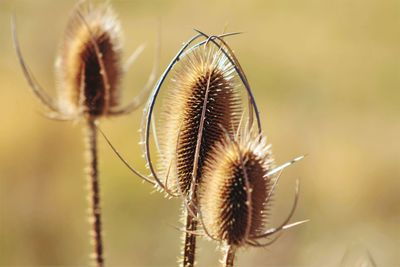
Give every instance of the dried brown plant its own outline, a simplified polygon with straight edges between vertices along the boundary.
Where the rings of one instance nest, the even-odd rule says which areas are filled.
[[[272,243],[275,239],[262,245],[259,240],[270,237],[305,221],[288,224],[296,208],[298,197],[298,183],[296,189],[295,201],[289,215],[281,226],[265,231],[270,214],[269,208],[272,196],[282,170],[302,158],[300,157],[277,168],[274,168],[274,162],[270,148],[267,144],[266,139],[259,134],[255,134],[245,128],[232,138],[228,135],[216,145],[204,165],[203,182],[201,186],[200,213],[204,231],[207,236],[224,244],[225,250],[224,266],[233,266],[236,249],[243,246],[266,246]]]
[[[240,137],[236,142],[224,139],[215,146],[209,158],[207,158],[204,169],[204,181],[201,187],[201,206],[204,217],[204,221],[207,226],[209,233],[217,239],[226,240],[227,244],[239,246],[246,242],[249,236],[256,235],[263,229],[267,219],[267,208],[268,204],[265,200],[273,184],[273,177],[266,176],[268,172],[273,169],[273,161],[270,146],[265,145],[265,139],[260,140],[249,135],[245,135]]]
[[[221,125],[233,134],[232,130],[238,126],[242,107],[233,66],[222,52],[212,45],[206,45],[198,48],[185,56],[175,70],[171,85],[166,96],[163,100],[160,118],[162,133],[158,135],[160,148],[161,168],[164,175],[169,171],[171,184],[178,183],[182,192],[188,195],[192,181],[192,174],[197,159],[197,167],[196,181],[198,185],[202,176],[202,169],[203,163],[211,149],[221,138],[224,134],[221,130]],[[195,158],[199,130],[203,131],[200,142],[198,159]],[[179,142],[176,141],[179,134]]]
[[[122,43],[121,39],[122,35],[118,18],[114,12],[108,4],[93,6],[91,2],[80,1],[72,11],[59,51],[59,55],[56,61],[56,68],[58,91],[58,101],[55,101],[45,93],[34,77],[25,61],[21,51],[16,32],[15,21],[12,22],[14,42],[19,61],[25,76],[31,88],[40,101],[50,112],[46,115],[53,119],[84,121],[86,125],[85,130],[85,139],[87,158],[87,171],[89,187],[90,211],[89,220],[92,226],[92,237],[94,263],[98,266],[104,266],[104,259],[102,231],[100,185],[98,170],[97,135],[97,130],[96,126],[99,118],[124,114],[132,112],[142,104],[149,91],[154,80],[154,69],[147,83],[138,96],[125,106],[119,105],[119,98],[120,94],[119,81],[129,64],[123,66],[121,62]],[[132,59],[140,53],[140,49],[133,54]]]
[[[62,42],[59,51],[59,56],[56,62],[56,70],[59,88],[59,102],[64,114],[71,114],[82,113],[94,117],[108,115],[118,106],[119,94],[118,85],[122,72],[121,55],[122,49],[120,25],[113,11],[108,7],[93,9],[81,9],[72,13]]]
[[[182,59],[174,74],[172,85],[164,102],[160,119],[163,123],[163,133],[160,137],[160,152],[165,173],[169,172],[172,183],[176,182],[185,196],[191,195],[191,206],[197,205],[197,186],[202,178],[202,167],[205,159],[212,148],[223,135],[220,125],[229,129],[237,126],[241,111],[240,98],[238,94],[234,78],[234,67],[216,46],[208,45],[194,50]],[[191,251],[195,249],[195,237],[189,233],[185,238],[183,261],[184,266],[190,265],[194,260]],[[186,227],[188,231],[196,231],[196,222],[191,214],[186,214]]]
[[[277,239],[264,243],[260,241],[306,221],[288,224],[296,208],[298,197],[298,185],[294,204],[287,219],[278,227],[264,230],[268,219],[268,207],[282,170],[303,157],[274,168],[270,148],[261,134],[261,125],[258,110],[247,79],[232,50],[222,38],[237,33],[209,36],[199,31],[197,35],[189,40],[173,59],[156,85],[144,111],[143,129],[143,141],[146,159],[151,173],[150,177],[140,174],[131,167],[132,171],[170,196],[182,198],[184,205],[184,239],[182,265],[186,267],[195,265],[196,237],[199,233],[198,224],[202,226],[203,234],[224,244],[226,248],[225,266],[233,266],[236,249],[243,246],[267,246]],[[58,90],[58,101],[53,101],[39,85],[24,60],[16,35],[15,22],[13,26],[14,43],[23,72],[33,92],[50,112],[48,116],[53,119],[86,121],[86,149],[88,156],[88,177],[90,188],[92,234],[94,247],[94,258],[96,266],[104,266],[97,150],[97,123],[99,118],[129,113],[139,107],[146,95],[154,78],[154,69],[145,88],[126,106],[120,106],[119,82],[126,68],[121,65],[121,51],[122,47],[120,25],[115,14],[108,5],[93,7],[91,3],[83,1],[72,12],[59,52],[56,67]],[[154,126],[154,108],[165,80],[171,72],[172,78],[161,106],[161,130],[157,131]],[[151,127],[158,152],[158,164],[154,164],[150,151],[150,131]],[[248,98],[248,112],[244,112],[243,95]],[[258,130],[254,130],[254,114]],[[205,39],[193,45],[200,37]],[[247,120],[246,127],[240,123]],[[113,147],[119,157],[128,165]],[[239,87],[246,89],[243,94]]]
[[[146,158],[153,177],[153,183],[166,192],[169,196],[182,197],[185,205],[184,214],[185,232],[182,262],[183,266],[193,266],[195,262],[196,236],[194,233],[197,228],[198,187],[201,183],[204,162],[213,147],[225,134],[224,128],[232,137],[238,126],[243,106],[241,93],[238,89],[240,85],[245,88],[249,101],[249,113],[253,118],[253,111],[256,115],[258,125],[260,125],[257,111],[251,91],[246,78],[233,52],[222,38],[231,34],[227,34],[219,36],[209,36],[201,32],[186,43],[169,65],[156,86],[145,110],[144,139]],[[167,76],[172,70],[172,78],[166,96],[163,100],[160,117],[162,130],[155,134],[156,144],[159,154],[159,165],[155,167],[150,155],[150,129],[152,124],[154,107],[157,101],[158,95]],[[207,39],[189,47],[191,43],[201,37]]]

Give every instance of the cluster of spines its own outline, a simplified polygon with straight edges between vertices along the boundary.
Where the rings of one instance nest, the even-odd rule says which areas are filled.
[[[260,233],[264,228],[267,219],[266,214],[269,201],[267,202],[269,193],[271,189],[273,178],[266,175],[273,167],[273,161],[270,148],[266,143],[265,139],[261,137],[253,137],[249,133],[242,136],[238,136],[235,140],[228,138],[223,139],[214,149],[211,155],[206,161],[203,176],[203,182],[201,188],[200,206],[204,217],[204,226],[213,239],[222,241],[229,245],[239,246],[243,245],[254,236]]]
[[[182,59],[173,76],[168,94],[163,104],[161,118],[163,129],[162,135],[159,135],[160,139],[162,166],[165,174],[170,165],[170,181],[176,185],[181,192],[188,194],[191,185],[195,159],[196,145],[200,142],[200,147],[196,177],[198,177],[196,183],[200,182],[202,175],[202,167],[205,159],[213,147],[221,138],[224,134],[222,128],[230,132],[237,126],[242,107],[233,66],[225,55],[213,45],[209,44],[198,48],[189,53]],[[203,111],[205,107],[203,129],[200,129]],[[203,131],[199,140],[199,130]]]
[[[58,58],[56,62],[56,73],[58,78],[59,96],[59,105],[62,112],[71,116],[83,113],[92,117],[96,117],[108,114],[112,108],[117,106],[119,101],[119,92],[118,87],[120,78],[122,74],[122,70],[120,61],[121,57],[122,39],[119,21],[111,8],[107,5],[92,8],[91,5],[86,6],[78,5],[72,13],[69,20],[64,37],[60,46]]]

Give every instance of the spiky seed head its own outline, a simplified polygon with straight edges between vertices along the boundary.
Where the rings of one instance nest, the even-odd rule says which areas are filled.
[[[121,34],[119,21],[111,8],[107,5],[93,7],[90,5],[85,8],[80,6],[73,11],[70,17],[63,40],[60,47],[59,54],[56,64],[56,73],[58,77],[59,96],[60,106],[63,112],[67,114],[77,114],[81,113],[95,117],[107,114],[111,108],[115,107],[118,103],[119,95],[118,84],[122,71],[120,62],[121,54]]]
[[[237,79],[234,67],[223,53],[215,45],[210,44],[205,46],[201,46],[188,53],[177,65],[167,94],[163,102],[160,119],[163,129],[159,136],[160,140],[161,171],[165,174],[171,165],[169,181],[180,188],[183,193],[187,194],[191,185],[195,154],[204,103],[205,107],[204,125],[202,134],[197,173],[197,183],[201,178],[202,166],[205,159],[213,146],[224,134],[223,128],[231,133],[237,127],[241,112],[241,97],[238,92]]]
[[[269,146],[267,146],[264,138],[255,138],[250,135],[239,136],[237,141],[224,140],[218,143],[206,161],[204,166],[203,181],[201,188],[200,205],[206,228],[213,237],[229,245],[240,246],[250,239],[250,236],[261,232],[266,222],[266,215],[268,204],[266,202],[272,183],[272,178],[265,175],[272,169],[273,161]]]

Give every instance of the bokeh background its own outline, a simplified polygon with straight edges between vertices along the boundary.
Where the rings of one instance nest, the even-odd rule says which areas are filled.
[[[301,182],[300,202],[294,220],[311,219],[309,223],[285,233],[277,243],[265,249],[242,249],[238,255],[238,266],[354,266],[363,261],[370,266],[400,266],[400,26],[400,2],[395,0],[271,1],[208,0],[202,1],[126,1],[116,0],[111,2],[120,17],[125,36],[125,59],[140,44],[147,43],[146,50],[122,81],[125,102],[138,92],[145,82],[152,65],[157,34],[160,29],[162,52],[159,65],[162,70],[184,42],[194,34],[192,27],[211,33],[220,33],[226,28],[230,31],[242,31],[246,33],[229,39],[249,79],[260,107],[263,125],[278,162],[283,162],[305,152],[309,157],[285,171],[276,196],[272,220],[276,224],[284,219],[292,204],[295,181],[298,177]],[[42,116],[42,108],[30,92],[21,72],[11,41],[10,16],[16,14],[21,46],[26,58],[39,81],[51,95],[55,96],[54,61],[69,13],[75,1],[58,1],[0,0],[0,266],[80,266],[88,264],[88,224],[85,217],[87,211],[82,132],[80,124],[51,121]],[[180,253],[180,234],[173,226],[179,226],[180,204],[178,200],[168,200],[132,175],[100,138],[100,164],[104,219],[106,260],[109,266],[174,266]],[[131,115],[102,121],[101,127],[125,157],[142,171],[146,171],[138,144],[141,110]],[[202,239],[199,243],[198,266],[217,266],[220,255],[214,243]]]

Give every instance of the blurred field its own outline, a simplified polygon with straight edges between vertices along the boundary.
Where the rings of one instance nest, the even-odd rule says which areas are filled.
[[[230,31],[243,31],[246,33],[229,39],[251,83],[261,111],[264,127],[278,162],[283,162],[303,153],[309,154],[305,160],[287,170],[278,191],[272,221],[278,223],[285,217],[292,203],[295,179],[301,179],[301,196],[295,219],[312,219],[308,224],[289,231],[274,245],[266,249],[245,249],[238,254],[238,266],[340,266],[343,258],[343,265],[371,256],[378,266],[400,266],[400,5],[396,0],[312,1],[240,1],[236,0],[206,1],[111,1],[120,17],[125,34],[125,57],[143,42],[147,44],[146,50],[123,81],[125,101],[136,94],[145,81],[151,67],[158,25],[161,20],[162,50],[160,68],[164,68],[183,42],[194,34],[191,28],[198,28],[209,33],[221,33],[226,25]],[[74,1],[54,1],[0,0],[0,111],[1,117],[0,146],[0,266],[87,265],[89,249],[87,239],[89,226],[86,221],[86,182],[83,173],[83,143],[80,125],[51,121],[41,115],[41,106],[29,91],[18,64],[12,45],[10,29],[10,15],[15,11],[21,45],[26,58],[39,81],[53,96],[55,86],[53,65],[58,45]],[[109,266],[174,266],[180,250],[180,234],[171,226],[179,225],[180,201],[166,199],[131,175],[100,138],[100,155],[105,235],[106,260]],[[138,143],[141,110],[132,115],[102,121],[101,126],[113,142],[133,165],[145,172]],[[212,242],[201,241],[197,266],[215,266],[220,256]]]

